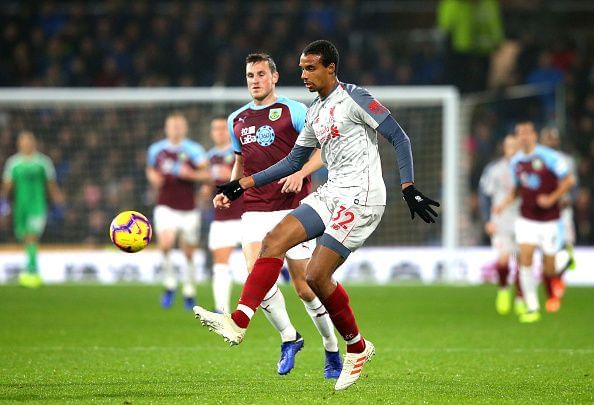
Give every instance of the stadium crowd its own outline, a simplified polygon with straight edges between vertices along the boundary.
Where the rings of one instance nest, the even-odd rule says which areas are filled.
[[[505,2],[501,10],[496,0],[468,2],[464,0],[375,2],[322,0],[272,2],[212,1],[189,2],[179,1],[161,2],[81,2],[3,2],[0,6],[0,87],[27,86],[41,87],[182,86],[245,86],[243,67],[245,55],[255,50],[265,50],[276,58],[281,75],[279,86],[300,85],[297,57],[308,41],[323,37],[336,43],[343,56],[340,67],[340,80],[368,85],[421,85],[454,84],[465,94],[488,91],[490,101],[477,104],[472,116],[466,148],[472,157],[470,183],[475,193],[482,168],[495,156],[498,144],[519,117],[534,119],[538,125],[558,125],[562,132],[562,148],[575,156],[580,184],[575,203],[578,244],[594,244],[594,37],[588,27],[588,13],[570,18],[566,12],[545,30],[540,28],[550,22],[541,8],[546,1]],[[42,139],[42,150],[54,160],[60,183],[64,185],[70,209],[54,208],[46,234],[48,241],[60,235],[62,227],[73,229],[63,241],[103,242],[109,207],[125,205],[122,197],[147,194],[144,172],[146,146],[159,135],[160,124],[156,119],[113,136],[114,129],[127,120],[126,115],[143,111],[81,112],[69,117],[63,110],[46,110],[41,116],[53,133]],[[0,165],[14,152],[15,131],[28,126],[27,112],[14,113],[13,118],[0,106]],[[506,88],[523,84],[537,85],[545,89],[541,95],[511,101],[506,98]],[[0,242],[12,240],[9,223],[0,219]],[[469,18],[460,23],[451,17],[471,13]],[[481,7],[481,14],[467,6],[469,2]],[[490,26],[471,36],[467,30]],[[85,131],[80,131],[76,123],[87,122]],[[480,46],[468,41],[475,37],[482,39]],[[111,134],[109,148],[105,145],[106,134]],[[109,155],[109,165],[102,161]]]

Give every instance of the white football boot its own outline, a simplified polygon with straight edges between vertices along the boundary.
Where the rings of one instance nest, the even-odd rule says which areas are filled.
[[[335,385],[335,391],[344,390],[356,382],[359,378],[364,364],[368,362],[375,353],[375,346],[369,341],[365,340],[366,348],[362,353],[345,353],[342,370],[338,379]]]
[[[230,345],[237,345],[242,342],[243,339],[246,332],[246,329],[238,327],[228,313],[221,314],[208,311],[199,306],[194,306],[193,309],[197,319],[199,319],[202,325],[208,327],[209,330],[214,332],[223,337],[226,342],[230,343]]]

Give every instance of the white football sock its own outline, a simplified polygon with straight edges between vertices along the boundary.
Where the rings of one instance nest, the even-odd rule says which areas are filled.
[[[334,332],[334,328],[328,313],[319,298],[315,297],[313,300],[308,302],[304,300],[302,300],[306,309],[318,331],[322,337],[324,347],[326,351],[333,352],[338,352],[338,341]]]
[[[534,276],[532,266],[520,266],[520,270],[519,278],[523,293],[523,294],[527,309],[530,312],[534,312],[539,310],[538,291],[537,293],[538,282]]]
[[[229,312],[230,304],[230,297],[232,282],[231,274],[229,266],[226,264],[219,263],[213,265],[212,285],[215,309],[222,312]]]
[[[262,309],[266,317],[273,326],[281,335],[282,341],[284,342],[296,340],[297,333],[290,320],[286,308],[284,297],[277,285],[274,285],[268,292],[264,298],[260,306]]]
[[[196,293],[195,286],[195,266],[193,260],[187,260],[184,267],[183,278],[183,286],[182,293],[184,297],[189,298],[194,298]]]
[[[174,271],[173,265],[171,261],[170,254],[169,252],[161,252],[161,268],[163,276],[163,285],[165,289],[170,290],[175,290],[177,287],[177,278]]]

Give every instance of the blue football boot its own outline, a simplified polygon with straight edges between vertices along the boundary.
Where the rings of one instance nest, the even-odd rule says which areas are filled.
[[[324,377],[327,379],[337,379],[342,371],[342,364],[339,351],[335,352],[332,352],[325,350],[325,356]]]
[[[171,308],[174,302],[175,296],[175,291],[173,290],[165,290],[161,298],[161,304],[162,308],[167,309]]]
[[[184,300],[184,308],[187,310],[192,310],[192,309],[196,304],[195,299],[192,297],[185,297]]]
[[[294,367],[295,363],[295,357],[297,353],[301,350],[304,345],[304,340],[298,332],[295,341],[283,342],[281,346],[281,356],[279,361],[277,365],[278,366],[277,370],[279,375],[285,375],[289,373]]]

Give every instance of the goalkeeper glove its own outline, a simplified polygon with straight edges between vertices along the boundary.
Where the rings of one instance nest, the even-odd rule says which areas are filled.
[[[216,186],[218,194],[222,194],[228,198],[229,200],[233,201],[239,198],[243,194],[245,190],[241,186],[239,183],[239,179]]]
[[[411,219],[414,219],[415,212],[427,223],[435,223],[434,217],[439,216],[431,207],[431,205],[438,207],[440,206],[439,202],[433,200],[425,196],[412,185],[411,185],[402,190],[403,198],[406,202],[409,208],[411,215]]]

